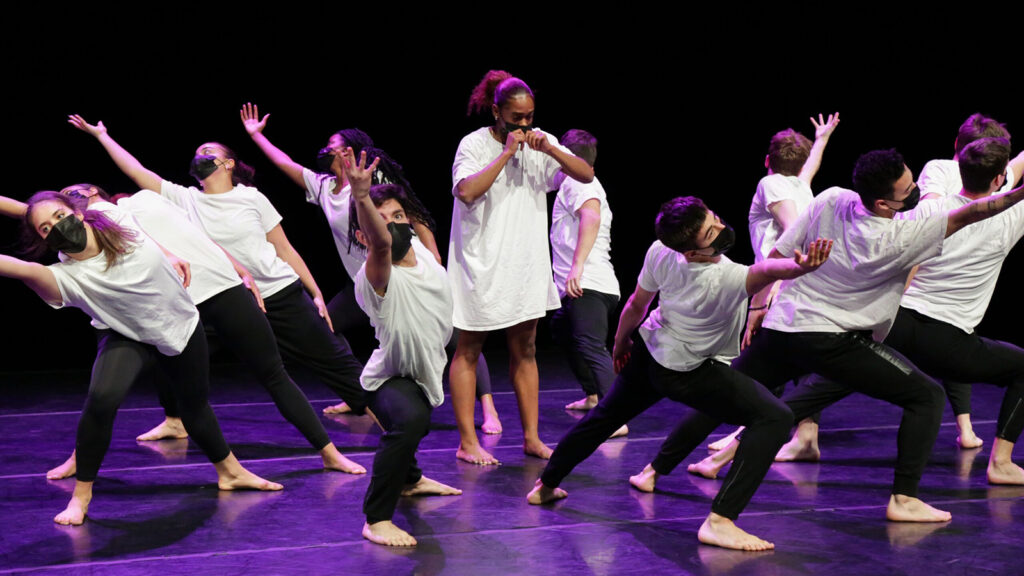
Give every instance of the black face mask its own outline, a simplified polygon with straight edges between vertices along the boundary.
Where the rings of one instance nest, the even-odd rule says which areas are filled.
[[[912,210],[917,206],[920,200],[920,190],[915,184],[910,193],[902,202],[902,206],[897,209],[893,208],[897,212],[904,212]]]
[[[504,124],[504,132],[506,135],[517,130],[523,130],[524,135],[528,132],[534,129],[533,128],[532,124],[522,126],[510,123],[503,120]]]
[[[329,174],[332,174],[331,167],[335,157],[333,148],[329,147],[323,147],[318,153],[316,161],[316,165],[318,172]]]
[[[710,256],[714,257],[723,254],[733,247],[735,243],[736,237],[734,229],[726,223],[722,222],[724,226],[715,239],[709,246],[709,247],[714,249],[714,253]]]
[[[87,233],[83,222],[73,214],[69,214],[55,224],[51,229],[45,240],[47,244],[52,250],[69,254],[79,253],[85,250],[87,246]]]
[[[212,155],[196,155],[193,159],[190,166],[189,174],[201,182],[215,172],[219,166],[216,161],[218,159]]]
[[[414,234],[411,224],[406,223],[402,223],[390,222],[387,226],[392,238],[391,248],[392,262],[398,262],[404,258],[411,247],[411,241]]]

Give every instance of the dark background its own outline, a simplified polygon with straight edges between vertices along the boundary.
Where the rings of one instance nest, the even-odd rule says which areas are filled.
[[[469,92],[489,68],[504,69],[524,79],[536,93],[536,126],[557,136],[570,128],[586,128],[600,139],[597,171],[614,209],[613,258],[625,298],[634,287],[659,203],[678,195],[698,195],[736,228],[741,240],[730,256],[739,262],[752,262],[745,220],[771,134],[790,125],[813,137],[809,115],[839,110],[843,116],[812,189],[848,185],[856,156],[872,148],[899,147],[915,175],[929,158],[950,158],[957,127],[969,114],[980,111],[1000,119],[1013,131],[1022,131],[1020,8],[971,2],[955,9],[921,12],[874,3],[830,5],[824,14],[818,4],[675,6],[671,12],[630,4],[596,12],[585,4],[563,9],[528,3],[433,9],[290,2],[259,9],[240,4],[106,4],[101,10],[38,3],[7,12],[2,28],[6,196],[24,200],[35,191],[82,181],[97,183],[113,193],[135,191],[93,139],[66,124],[66,115],[77,112],[93,123],[103,119],[113,137],[151,169],[170,180],[191,185],[187,167],[197,145],[212,139],[229,145],[257,169],[257,184],[284,216],[283,227],[329,299],[346,280],[322,213],[254,147],[238,120],[239,106],[250,100],[272,114],[265,135],[297,161],[308,166],[333,130],[359,126],[403,165],[416,190],[439,222],[438,240],[445,255],[452,206],[450,168],[460,138],[491,119],[465,115]],[[92,333],[80,311],[53,311],[17,281],[0,279],[3,333],[0,371],[88,366],[94,353]],[[1017,254],[1012,254],[981,332],[991,336],[1015,340]],[[18,226],[1,221],[0,250],[14,253]]]

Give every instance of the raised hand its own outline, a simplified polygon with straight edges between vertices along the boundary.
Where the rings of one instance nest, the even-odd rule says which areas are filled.
[[[525,135],[526,141],[530,148],[536,150],[546,153],[550,153],[551,146],[546,135],[539,130],[534,129],[530,131]]]
[[[107,134],[107,129],[101,120],[95,125],[90,124],[77,114],[68,115],[68,121],[72,126],[97,138],[103,134]]]
[[[794,251],[794,259],[795,263],[808,272],[815,270],[825,263],[829,256],[833,245],[833,241],[819,238],[809,245],[807,254],[802,254],[798,249]]]
[[[264,115],[262,119],[259,119],[258,106],[251,103],[246,103],[242,108],[240,112],[241,120],[245,129],[250,136],[262,132],[266,126],[267,121],[269,117],[269,113]]]
[[[829,115],[827,121],[824,118],[822,114],[819,114],[817,121],[812,117],[809,119],[815,128],[815,139],[828,139],[840,122],[839,113],[837,112]]]
[[[351,187],[353,198],[359,199],[364,198],[369,195],[372,180],[372,176],[377,167],[380,160],[378,156],[369,166],[366,166],[366,151],[361,151],[358,163],[355,161],[353,148],[347,147],[340,153],[343,158],[345,170]]]

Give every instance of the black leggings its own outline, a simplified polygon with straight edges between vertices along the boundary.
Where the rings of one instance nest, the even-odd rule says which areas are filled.
[[[153,347],[127,338],[111,330],[97,330],[97,356],[93,367],[88,394],[78,427],[76,443],[77,479],[84,482],[93,482],[110,443],[114,418],[122,401],[146,364],[155,361],[173,383],[184,424],[190,436],[200,447],[211,462],[221,462],[231,453],[222,435],[219,425],[208,401],[209,362],[207,344],[202,323],[199,322],[182,354],[167,357]]]
[[[749,502],[768,470],[778,449],[782,446],[793,423],[793,415],[783,403],[757,382],[717,361],[707,360],[691,371],[681,372],[660,366],[650,355],[642,338],[634,337],[633,352],[627,365],[618,376],[608,394],[560,440],[541,476],[542,484],[553,489],[580,463],[591,454],[616,430],[660,400],[666,397],[696,409],[672,433],[672,449],[690,454],[722,421],[747,426],[747,431],[738,448],[736,458],[712,504],[712,512],[735,520]],[[657,471],[667,473],[657,468],[657,460],[652,463]]]
[[[305,291],[300,281],[297,280],[286,288],[264,299],[267,319],[271,326],[282,356],[287,361],[295,362],[309,369],[326,385],[348,404],[356,414],[364,414],[366,406],[365,394],[359,382],[363,366],[356,360],[343,337],[339,338],[333,334],[324,319],[320,317],[312,300]]]
[[[603,398],[608,392],[615,379],[611,356],[606,345],[610,316],[614,313],[618,300],[617,296],[588,289],[584,289],[582,296],[574,299],[567,296],[562,299],[562,307],[555,311],[551,319],[551,327],[555,338],[566,354],[571,370],[586,394]]]
[[[980,337],[975,333],[969,334],[958,328],[915,311],[901,307],[893,327],[884,342],[906,356],[928,374],[934,377],[955,382],[977,382],[997,385],[1006,388],[997,421],[996,437],[1015,443],[1024,429],[1024,350],[1012,344]]]
[[[415,453],[421,440],[428,432],[432,407],[420,386],[413,380],[403,377],[396,377],[388,380],[376,390],[367,392],[369,407],[378,418],[384,430],[373,463],[371,480],[365,496],[363,510],[368,523],[372,524],[391,519],[404,486],[416,483],[423,475],[416,462]]]
[[[315,449],[320,450],[330,443],[330,438],[305,395],[291,379],[285,370],[271,326],[248,290],[241,284],[213,296],[197,306],[205,324],[213,327],[223,345],[252,372],[259,382],[270,394],[279,411],[307,440]],[[177,416],[172,390],[167,386],[166,379],[156,374],[162,404],[168,416]]]
[[[733,367],[772,388],[804,374],[815,373],[824,377],[795,387],[783,399],[792,411],[797,422],[817,412],[854,392],[859,392],[904,408],[897,439],[898,449],[892,493],[914,497],[941,423],[944,395],[941,386],[897,352],[882,344],[872,341],[868,334],[856,332],[828,333],[786,333],[762,328],[754,337],[752,342],[733,363]]]

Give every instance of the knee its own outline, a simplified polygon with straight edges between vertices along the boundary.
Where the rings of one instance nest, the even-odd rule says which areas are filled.
[[[534,336],[518,338],[510,343],[510,353],[513,358],[518,361],[530,361],[535,359],[536,353],[536,345]]]

